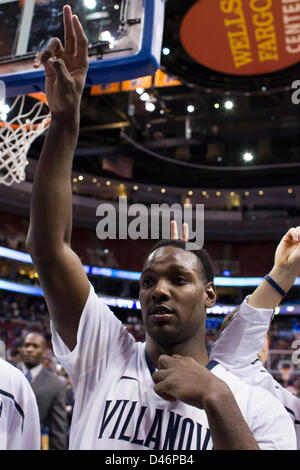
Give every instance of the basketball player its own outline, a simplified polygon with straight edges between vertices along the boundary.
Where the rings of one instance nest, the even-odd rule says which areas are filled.
[[[41,446],[40,424],[37,403],[33,391],[29,383],[21,371],[1,358],[0,359],[0,450],[39,450]]]
[[[44,53],[38,56],[36,67],[42,62],[45,66],[47,99],[53,117],[40,158],[33,187],[30,226],[27,241],[27,247],[37,268],[51,317],[52,338],[55,354],[69,375],[75,389],[75,401],[70,438],[70,449],[156,450],[217,449],[294,449],[296,445],[294,428],[283,406],[270,394],[257,387],[251,387],[227,371],[217,362],[209,362],[205,347],[205,308],[214,305],[216,297],[210,259],[205,251],[191,252],[185,250],[185,243],[180,241],[164,241],[156,246],[145,259],[140,284],[140,302],[146,333],[146,343],[137,343],[122,324],[97,296],[82,267],[80,260],[70,247],[72,208],[71,173],[73,156],[78,137],[80,101],[88,66],[87,55],[87,40],[77,17],[73,16],[69,6],[64,6],[65,46],[56,38],[51,40]]]
[[[241,305],[221,334],[210,352],[210,358],[216,360],[235,374],[251,385],[258,385],[269,391],[281,401],[287,410],[295,427],[298,449],[300,449],[300,399],[277,382],[263,366],[259,354],[264,345],[267,331],[274,314],[274,310],[294,283],[300,272],[300,226],[290,229],[281,240],[275,252],[274,265],[269,274],[255,291]]]

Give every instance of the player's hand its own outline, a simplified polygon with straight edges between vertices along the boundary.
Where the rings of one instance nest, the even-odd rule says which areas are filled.
[[[171,239],[173,240],[177,240],[179,237],[178,232],[178,228],[176,220],[172,220],[170,223],[171,233]],[[182,233],[181,240],[187,242],[188,242],[189,238],[189,227],[188,223],[183,223],[182,226]]]
[[[205,367],[196,362],[193,358],[176,355],[171,356],[161,355],[158,361],[158,369],[152,376],[154,383],[154,391],[162,398],[169,401],[174,401],[179,400],[189,405],[199,408],[205,408],[206,401],[217,394],[227,392],[227,384],[218,378]]]
[[[64,47],[58,38],[52,38],[43,52],[37,54],[34,67],[36,68],[43,64],[45,69],[45,87],[49,108],[52,113],[57,112],[78,112],[80,104],[81,97],[84,87],[88,66],[88,41],[82,27],[76,15],[72,15],[72,11],[70,5],[65,5],[63,10],[64,26]]]
[[[300,274],[300,226],[290,229],[284,236],[281,240],[275,252],[274,267],[278,269],[286,269],[292,274],[296,276]]]

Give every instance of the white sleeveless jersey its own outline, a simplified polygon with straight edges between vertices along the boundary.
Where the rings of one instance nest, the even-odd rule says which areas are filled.
[[[210,353],[210,358],[216,360],[220,363],[227,369],[247,383],[253,386],[259,386],[267,390],[279,400],[284,406],[288,413],[295,428],[297,439],[297,448],[300,449],[300,399],[274,379],[258,358],[258,354],[263,347],[266,334],[273,316],[273,309],[257,309],[249,305],[245,299],[238,310],[235,314],[214,345]]]
[[[69,375],[75,390],[75,403],[70,434],[70,449],[143,450],[211,450],[213,446],[206,414],[203,410],[187,405],[180,401],[168,402],[159,397],[153,390],[154,385],[151,375],[155,368],[145,354],[145,343],[137,343],[122,324],[97,296],[92,286],[80,320],[76,347],[70,353],[51,323],[53,344],[55,354]],[[243,415],[260,447],[264,449],[294,449],[296,445],[294,428],[285,410],[275,398],[258,387],[252,388],[226,370],[219,364],[213,361],[208,366],[211,371],[228,384],[234,395]]]
[[[41,447],[41,439],[39,414],[35,396],[33,391],[29,383],[22,372],[12,365],[0,358],[0,450],[39,450]]]

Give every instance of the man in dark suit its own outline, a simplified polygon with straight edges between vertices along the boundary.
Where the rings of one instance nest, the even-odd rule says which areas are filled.
[[[67,438],[68,426],[66,406],[66,383],[44,367],[43,362],[46,352],[46,342],[43,336],[37,333],[29,333],[25,338],[21,353],[22,362],[18,365],[29,381],[36,396],[40,417],[42,440],[42,448],[48,448],[51,450],[59,450],[67,449]],[[49,436],[49,445],[47,445],[47,432]]]

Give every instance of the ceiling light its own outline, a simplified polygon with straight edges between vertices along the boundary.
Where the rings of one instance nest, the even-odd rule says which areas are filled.
[[[108,41],[109,43],[112,39],[112,36],[110,31],[106,30],[106,31],[101,32],[101,39],[104,41]]]
[[[162,50],[163,55],[169,55],[170,53],[170,49],[168,47],[164,47]]]
[[[84,0],[84,6],[89,9],[94,9],[96,6],[96,0]]]
[[[249,152],[245,152],[243,156],[244,161],[249,162],[253,160],[253,155]]]
[[[234,105],[234,103],[232,101],[228,100],[225,102],[225,107],[228,111],[229,110],[233,109]]]
[[[100,33],[100,39],[101,41],[105,41],[109,42],[109,47],[110,49],[114,47],[115,42],[115,38],[112,36],[111,32],[107,30]]]
[[[146,110],[150,112],[152,112],[156,109],[155,105],[151,102],[147,102],[145,105]]]
[[[220,104],[219,103],[215,103],[214,106],[215,109],[219,109],[220,108]]]
[[[187,107],[187,111],[190,113],[194,112],[195,111],[195,107],[192,105],[188,105]]]
[[[148,101],[150,97],[148,93],[146,92],[144,93],[140,96],[140,99],[143,101]]]
[[[138,87],[137,86],[136,91],[139,95],[142,95],[144,92],[144,88],[140,87]]]

